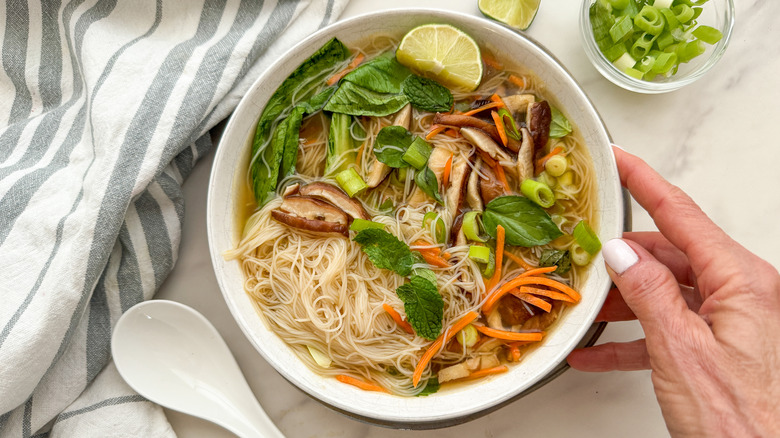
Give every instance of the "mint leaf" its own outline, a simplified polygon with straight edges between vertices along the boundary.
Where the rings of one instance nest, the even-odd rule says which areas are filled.
[[[449,111],[455,101],[451,92],[445,87],[433,80],[415,75],[410,75],[402,82],[402,91],[408,97],[411,104],[415,107],[424,111],[437,112]]]
[[[350,82],[343,82],[325,105],[324,110],[331,112],[353,115],[378,116],[384,116],[398,112],[408,103],[408,98],[402,94],[393,94],[377,92],[372,90]]]
[[[380,93],[385,93],[400,94],[403,82],[412,72],[398,62],[392,52],[387,53],[363,64],[351,72],[344,76],[343,81],[349,82],[372,91]]]
[[[552,117],[549,136],[551,138],[560,138],[565,136],[572,132],[572,128],[569,122],[563,114],[556,108],[551,106],[551,113]]]
[[[415,182],[422,191],[427,194],[437,202],[442,205],[445,205],[439,191],[438,181],[432,170],[427,166],[415,175]]]
[[[415,262],[415,257],[407,244],[399,240],[392,234],[381,229],[370,228],[360,231],[352,240],[361,245],[361,249],[366,253],[369,258],[378,268],[392,270],[403,276],[407,276],[411,274],[412,270],[412,266]]]
[[[430,280],[421,276],[413,275],[409,282],[396,289],[396,293],[404,303],[404,307],[407,318],[417,335],[430,340],[436,339],[440,333],[442,328],[443,308],[443,300],[436,286],[430,282]]]
[[[397,126],[393,125],[382,128],[377,135],[374,143],[373,150],[377,160],[393,168],[402,168],[411,166],[402,158],[414,139],[413,134],[401,126]]]
[[[568,250],[564,251],[552,249],[544,249],[539,259],[539,266],[544,267],[557,266],[556,270],[552,273],[563,275],[569,271],[571,267],[570,254]]]
[[[492,238],[496,238],[496,231],[499,224],[505,229],[506,243],[510,245],[528,247],[545,244],[562,235],[562,233],[551,219],[547,212],[527,198],[515,195],[498,197],[488,203],[482,217],[483,224],[487,232]]]
[[[427,396],[436,393],[440,387],[440,383],[436,377],[432,377],[427,380],[426,385],[416,396],[420,397],[423,396]]]

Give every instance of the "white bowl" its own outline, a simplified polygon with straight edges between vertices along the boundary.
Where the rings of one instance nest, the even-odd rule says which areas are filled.
[[[550,331],[542,345],[534,350],[508,372],[479,382],[447,388],[427,397],[402,397],[356,389],[331,378],[323,378],[305,366],[282,340],[268,329],[243,288],[244,278],[238,261],[224,261],[223,252],[234,247],[242,230],[235,218],[240,210],[235,189],[245,176],[249,157],[250,143],[259,116],[268,98],[293,70],[334,35],[350,47],[374,34],[393,34],[399,37],[415,26],[427,23],[448,23],[467,31],[482,47],[489,47],[500,58],[511,59],[531,70],[546,82],[548,91],[568,113],[570,119],[579,129],[588,145],[597,175],[600,222],[599,235],[603,242],[621,235],[624,223],[624,203],[608,133],[591,102],[567,71],[547,52],[536,43],[506,28],[485,19],[444,11],[417,9],[374,13],[339,22],[310,36],[288,52],[258,78],[240,102],[226,127],[215,156],[208,193],[207,226],[212,261],[221,290],[236,321],[258,351],[283,377],[314,398],[336,410],[362,420],[382,425],[405,428],[431,428],[448,426],[475,418],[509,402],[559,372],[566,356],[581,342],[592,340],[595,329],[593,323],[611,285],[600,253],[591,264],[588,280],[582,289],[582,301],[569,309]]]

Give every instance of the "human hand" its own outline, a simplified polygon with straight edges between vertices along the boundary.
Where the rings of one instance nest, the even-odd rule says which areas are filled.
[[[625,343],[608,343],[574,351],[567,359],[571,367],[584,371],[601,371],[650,369],[655,392],[668,428],[672,436],[772,436],[780,433],[780,276],[774,267],[742,247],[717,227],[685,193],[665,180],[640,159],[618,148],[613,148],[622,183],[654,220],[660,233],[625,233],[624,238],[607,241],[602,250],[610,275],[618,288],[611,290],[598,318],[602,321],[639,320],[647,338]]]

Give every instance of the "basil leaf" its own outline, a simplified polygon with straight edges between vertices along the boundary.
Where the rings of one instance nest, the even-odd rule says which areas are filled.
[[[406,151],[414,140],[413,134],[401,126],[387,126],[379,131],[375,140],[373,150],[377,160],[393,168],[401,168],[411,166],[402,158]]]
[[[551,106],[551,111],[552,117],[549,136],[551,138],[560,138],[565,136],[572,132],[572,128],[569,121],[566,118],[557,108]]]
[[[482,216],[483,224],[487,232],[492,238],[496,238],[496,231],[498,224],[502,225],[505,230],[506,243],[515,246],[531,247],[545,244],[562,235],[562,233],[551,219],[547,212],[525,197],[512,195],[499,197],[488,203]]]
[[[416,396],[420,397],[423,396],[427,396],[436,393],[440,387],[440,383],[436,377],[432,377],[428,379],[425,387]]]
[[[544,267],[557,266],[557,269],[553,273],[562,275],[567,273],[570,270],[571,266],[570,254],[568,250],[564,251],[552,249],[543,250],[539,260],[539,266]]]
[[[411,104],[415,107],[424,111],[439,112],[449,111],[453,104],[454,100],[452,93],[445,87],[433,80],[415,75],[410,75],[402,82],[402,91],[408,97]]]
[[[389,53],[378,57],[360,66],[353,71],[344,76],[342,80],[379,93],[386,93],[399,94],[402,88],[401,84],[412,72],[398,62],[392,52]]]
[[[439,191],[438,182],[434,173],[427,165],[425,168],[415,174],[415,181],[419,188],[441,205],[445,205]]]
[[[411,274],[412,270],[412,266],[415,262],[415,256],[406,243],[402,242],[392,234],[381,229],[373,228],[368,228],[357,233],[353,240],[361,245],[361,249],[365,252],[374,265],[382,269],[392,270],[405,277]]]
[[[436,286],[432,284],[429,280],[421,276],[412,276],[409,283],[403,285],[396,289],[396,293],[404,303],[404,309],[410,324],[417,335],[430,340],[436,339],[442,330],[443,306],[443,300]]]
[[[377,92],[350,82],[343,82],[336,91],[325,106],[324,110],[332,112],[353,115],[378,116],[384,116],[398,112],[409,102],[405,95],[399,94],[390,94]]]
[[[293,93],[324,70],[329,70],[350,57],[350,50],[335,38],[329,41],[297,68],[279,87],[270,98],[263,111],[258,122],[252,146],[252,157],[255,157],[250,165],[250,170],[255,197],[260,207],[273,196],[278,180],[279,172],[284,150],[284,142],[274,144],[272,137],[276,136],[274,124],[285,111],[292,106]]]

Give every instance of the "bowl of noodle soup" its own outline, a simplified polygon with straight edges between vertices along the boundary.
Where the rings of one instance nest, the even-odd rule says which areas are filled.
[[[575,132],[568,150],[580,152],[584,168],[577,190],[585,192],[581,215],[588,217],[602,242],[621,235],[627,216],[608,133],[589,99],[566,70],[537,43],[488,20],[450,12],[421,9],[406,11],[386,11],[341,21],[312,35],[287,52],[254,83],[238,105],[225,130],[216,153],[209,186],[207,212],[209,245],[216,277],[233,317],[259,353],[288,381],[328,407],[361,420],[385,426],[418,429],[445,427],[476,418],[515,400],[560,374],[565,368],[565,356],[576,347],[594,342],[603,327],[593,323],[611,285],[599,252],[584,266],[576,269],[572,280],[582,298],[574,306],[553,306],[554,321],[544,328],[544,341],[523,351],[520,362],[507,364],[508,371],[473,381],[442,385],[438,391],[422,398],[402,370],[419,358],[431,342],[423,337],[405,335],[383,311],[382,304],[394,298],[375,291],[394,291],[405,283],[403,276],[388,274],[370,264],[360,246],[348,239],[309,233],[292,233],[269,214],[259,214],[247,176],[258,118],[276,89],[302,63],[335,36],[347,46],[365,52],[368,59],[396,46],[405,33],[416,26],[431,23],[451,24],[472,36],[482,49],[514,71],[523,72],[533,88],[565,113]],[[478,270],[465,268],[456,275],[439,274],[438,285],[444,296],[445,327],[478,303],[486,288]],[[395,215],[380,215],[381,196],[374,200],[363,198],[369,218],[382,224],[387,232],[416,241],[422,231],[404,224],[407,217],[419,223],[423,213],[397,208]],[[305,152],[298,156],[296,181],[305,188],[323,179],[316,169],[323,166],[325,144],[319,152]],[[344,363],[364,368],[368,377],[387,392],[365,391],[335,379]],[[464,249],[452,248],[453,261],[474,268]],[[327,369],[308,347],[331,356],[335,365]],[[279,209],[283,199],[280,192],[261,209]],[[381,375],[373,372],[378,362],[391,363],[392,372]],[[376,135],[379,127],[368,124],[360,127],[363,136]],[[461,299],[447,298],[447,287],[467,292]],[[411,133],[430,128],[431,119],[423,119],[422,126],[409,125]],[[264,298],[263,289],[273,289],[273,298]],[[301,133],[313,122],[304,117]],[[393,118],[376,123],[393,124]]]

